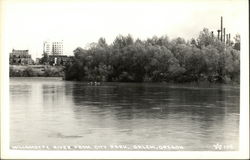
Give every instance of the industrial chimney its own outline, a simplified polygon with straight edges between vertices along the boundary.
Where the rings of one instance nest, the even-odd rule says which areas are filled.
[[[226,39],[225,35],[226,37],[226,28],[224,28],[223,38],[223,42],[225,42],[225,37]]]
[[[228,36],[230,35],[226,34],[226,44],[229,44],[229,39],[228,38],[230,37]]]
[[[221,33],[221,41],[223,41],[223,17],[221,15],[221,31],[220,29]]]
[[[229,45],[231,45],[231,38],[230,40],[231,36],[229,32]]]
[[[217,30],[218,34],[218,41],[220,38],[220,30]]]

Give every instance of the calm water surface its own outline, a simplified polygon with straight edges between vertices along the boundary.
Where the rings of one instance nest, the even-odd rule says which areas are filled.
[[[209,88],[207,87],[192,87],[185,85],[156,84],[114,83],[104,83],[99,86],[91,86],[86,83],[78,82],[69,82],[56,78],[10,78],[10,145],[45,145],[49,146],[58,145],[68,145],[72,146],[77,145],[125,145],[129,146],[138,145],[179,145],[184,147],[184,150],[192,151],[197,150],[215,150],[213,145],[218,144],[228,147],[232,150],[238,150],[239,122],[239,87],[223,85]]]

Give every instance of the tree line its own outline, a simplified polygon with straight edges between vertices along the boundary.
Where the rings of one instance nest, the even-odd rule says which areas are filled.
[[[217,82],[221,83],[230,82],[239,82],[240,72],[240,40],[239,35],[236,36],[235,41],[228,44],[222,42],[212,35],[208,29],[204,28],[200,33],[197,39],[192,39],[188,41],[182,38],[177,38],[170,40],[167,36],[157,37],[155,36],[146,40],[135,39],[130,35],[124,36],[120,35],[116,37],[112,44],[108,45],[104,38],[100,38],[98,42],[90,45],[88,49],[84,49],[79,47],[74,50],[74,63],[66,66],[65,71],[65,80],[91,81],[112,82],[196,82],[207,81],[213,83]]]
[[[41,71],[33,68],[29,66],[24,66],[24,68],[16,68],[12,66],[10,66],[9,69],[9,77],[63,77],[64,75],[63,67],[47,66],[44,69],[44,71]]]

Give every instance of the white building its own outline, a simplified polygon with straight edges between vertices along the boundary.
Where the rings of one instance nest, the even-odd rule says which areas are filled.
[[[43,52],[48,54],[49,55],[63,55],[63,41],[52,41],[54,42],[49,41],[45,41],[43,44]]]
[[[50,55],[52,53],[52,49],[51,42],[47,41],[44,41],[43,46],[43,52],[46,53]]]

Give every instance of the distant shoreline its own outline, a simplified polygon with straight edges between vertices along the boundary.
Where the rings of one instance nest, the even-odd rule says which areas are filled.
[[[240,87],[240,84],[235,82],[223,83],[210,83],[206,81],[203,81],[198,83],[194,82],[184,82],[180,83],[176,82],[101,82],[100,85],[96,85],[98,86],[102,86],[104,84],[115,84],[117,83],[126,85],[127,84],[135,84],[141,85],[139,84],[146,85],[155,85],[159,84],[166,85],[176,85],[186,87],[193,87],[198,88],[202,87],[209,88],[224,85],[228,85],[234,87]],[[45,80],[43,81],[50,80],[57,80],[61,81],[70,82],[85,83],[91,86],[96,86],[94,85],[90,85],[90,82],[88,81],[82,81],[68,80],[64,80],[64,77],[57,77],[53,76],[47,77],[39,76],[34,76],[32,77],[9,77],[11,81],[12,80],[25,80],[30,78],[31,82],[33,80]]]
[[[64,77],[64,68],[63,66],[59,66],[41,65],[10,65],[9,68],[9,77]]]

